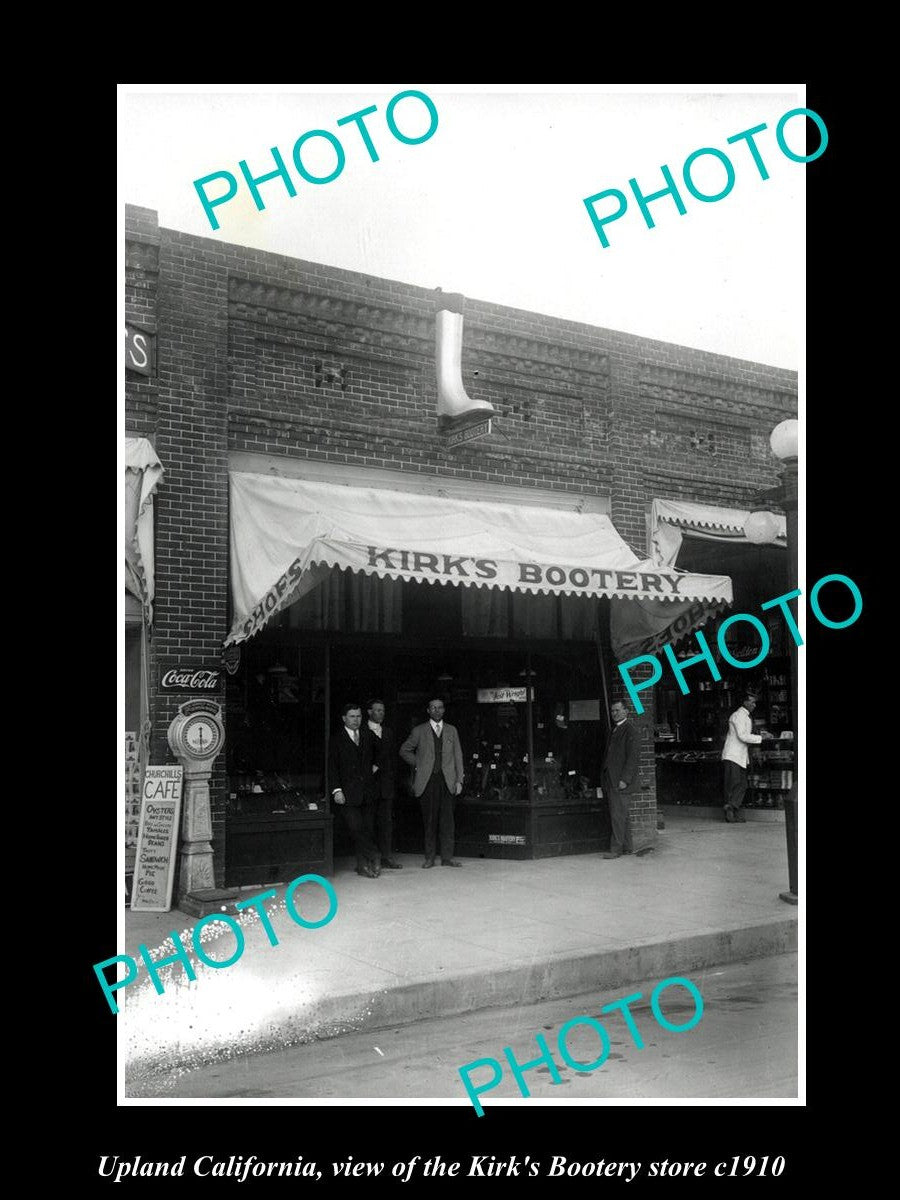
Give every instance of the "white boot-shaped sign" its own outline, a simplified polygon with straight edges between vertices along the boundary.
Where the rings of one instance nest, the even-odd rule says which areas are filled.
[[[452,430],[474,422],[484,422],[496,413],[489,401],[473,399],[467,395],[461,373],[461,356],[463,329],[463,295],[439,293],[437,297],[436,330],[437,402],[438,425],[441,430]]]

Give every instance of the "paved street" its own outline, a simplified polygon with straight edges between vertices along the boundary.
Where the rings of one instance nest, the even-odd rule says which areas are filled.
[[[650,994],[662,977],[529,1006],[488,1010],[375,1031],[357,1033],[184,1072],[174,1071],[151,1091],[133,1093],[171,1097],[273,1097],[466,1098],[457,1068],[484,1056],[503,1061],[503,1047],[509,1045],[520,1065],[539,1057],[533,1034],[542,1030],[557,1064],[562,1082],[554,1083],[546,1066],[527,1072],[526,1078],[534,1098],[797,1097],[797,954],[788,954],[688,972],[704,998],[704,1016],[691,1030],[676,1033],[659,1027],[650,1010]],[[609,1031],[611,1051],[605,1065],[590,1073],[567,1066],[556,1048],[559,1026],[579,1014],[598,1018]],[[688,1023],[694,1008],[688,992],[675,987],[662,995],[660,1008],[673,1024]],[[619,1012],[600,1014],[601,1007],[638,991],[643,999],[629,1006],[646,1046],[637,1050]],[[600,1054],[596,1033],[586,1028],[574,1028],[567,1041],[571,1057],[588,1063]],[[507,1067],[501,1083],[482,1098],[489,1113],[491,1097],[516,1097],[521,1094]],[[487,1067],[472,1075],[476,1084],[490,1077]]]

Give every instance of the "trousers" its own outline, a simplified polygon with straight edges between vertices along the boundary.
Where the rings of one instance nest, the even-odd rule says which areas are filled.
[[[732,806],[736,811],[741,808],[747,788],[747,770],[732,761],[726,759],[723,763],[724,771],[724,807]]]
[[[613,779],[606,770],[602,774],[602,788],[608,802],[612,830],[610,848],[611,852],[628,853],[633,852],[630,817],[630,794],[618,788],[618,781]]]
[[[358,867],[362,866],[368,861],[380,865],[380,855],[374,839],[374,806],[369,800],[357,807],[343,805],[343,813],[353,844]]]
[[[424,828],[424,852],[426,858],[435,858],[438,838],[440,842],[440,854],[442,859],[449,859],[453,857],[455,835],[452,797],[442,773],[437,773],[432,775],[420,797],[420,803]]]
[[[382,859],[392,858],[393,852],[392,834],[393,830],[393,798],[377,798],[374,803],[374,819],[376,840]]]

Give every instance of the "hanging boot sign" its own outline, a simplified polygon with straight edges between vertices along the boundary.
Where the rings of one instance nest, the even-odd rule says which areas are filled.
[[[447,435],[448,447],[491,434],[491,417],[496,413],[489,401],[472,399],[466,392],[461,370],[461,356],[463,329],[463,296],[459,294],[444,294],[439,292],[436,301],[436,352],[438,429]]]

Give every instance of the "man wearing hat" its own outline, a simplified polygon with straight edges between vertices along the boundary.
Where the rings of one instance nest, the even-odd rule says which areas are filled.
[[[724,773],[724,816],[727,823],[745,823],[746,819],[741,809],[747,788],[747,768],[749,760],[749,746],[759,744],[767,737],[772,736],[764,731],[762,735],[753,733],[751,716],[756,707],[757,697],[749,692],[734,713],[730,715],[728,730],[722,754]]]

